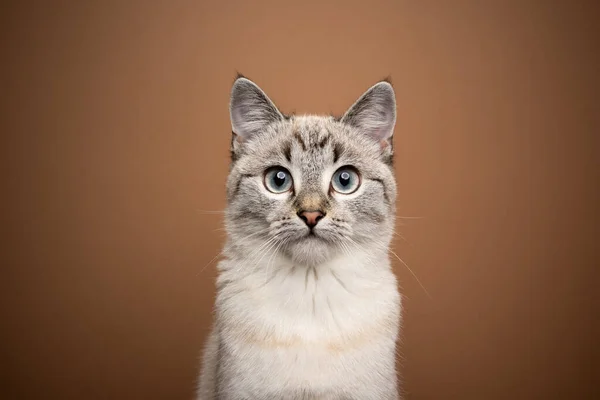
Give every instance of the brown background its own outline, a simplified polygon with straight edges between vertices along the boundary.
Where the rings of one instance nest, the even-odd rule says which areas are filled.
[[[430,294],[429,298],[404,266],[394,262],[406,299],[401,368],[408,399],[586,399],[598,394],[598,303],[595,294],[598,263],[599,138],[597,6],[580,2],[430,1],[249,2],[87,1],[5,4],[1,6],[2,57],[1,216],[1,399],[191,399],[200,349],[209,326],[215,269],[210,262],[222,245],[221,216],[199,210],[223,210],[229,146],[228,94],[236,69],[258,82],[285,112],[342,113],[369,85],[391,73],[397,92],[399,117],[396,132],[399,215],[424,217],[399,221],[395,251],[410,265]]]

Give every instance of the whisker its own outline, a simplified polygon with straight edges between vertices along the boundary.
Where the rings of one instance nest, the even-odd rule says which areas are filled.
[[[220,251],[217,255],[210,260],[196,275],[197,276],[199,275],[210,265],[218,258],[222,255],[223,255],[223,251]]]
[[[197,213],[202,214],[216,215],[220,215],[225,214],[225,211],[211,210],[196,210]]]
[[[277,237],[272,237],[262,244],[248,255],[247,259],[253,259],[255,255],[256,255],[268,247],[275,242],[276,238]]]
[[[270,280],[268,276],[268,272],[273,261],[275,256],[283,244],[283,242],[279,242],[276,247],[268,261],[266,270],[265,271],[265,286]],[[271,279],[275,277],[276,273],[274,273],[272,278]]]
[[[406,241],[406,240],[404,236],[394,231],[392,233],[398,237]]]
[[[249,260],[253,259],[254,255],[257,254],[265,248],[269,246],[273,241],[272,242],[272,238],[262,244],[250,254],[247,258],[247,260]],[[243,263],[236,265],[235,273],[241,273],[247,264],[246,263]],[[257,266],[255,265],[251,271],[246,275],[246,277],[252,274],[254,269]]]
[[[221,256],[224,254],[223,250],[222,250],[205,265],[196,275],[197,276],[201,274],[204,270],[214,262]],[[266,229],[265,231],[261,231],[255,232],[239,240],[242,241],[246,240],[258,234],[266,233]]]
[[[270,244],[267,249],[266,247],[263,252],[263,253],[256,263],[252,269],[255,270],[259,267],[262,260],[274,247],[278,245],[277,238],[278,237],[274,237],[270,240]]]
[[[246,236],[243,238],[239,239],[239,241],[244,241],[255,236],[262,234],[267,234],[268,232],[269,231],[265,229],[265,230],[258,231],[250,234]]]
[[[399,257],[393,250],[388,248],[387,250],[399,260],[408,270],[423,290],[430,299],[432,299],[432,297],[412,269],[408,266],[406,262]],[[355,245],[358,246],[358,244],[352,239],[348,237],[347,240],[351,242]],[[383,249],[387,248],[381,243],[379,243],[379,248]],[[378,244],[378,242],[375,243]]]
[[[409,271],[430,299],[432,299],[432,297],[413,271],[394,251],[390,249],[390,253],[394,255]]]

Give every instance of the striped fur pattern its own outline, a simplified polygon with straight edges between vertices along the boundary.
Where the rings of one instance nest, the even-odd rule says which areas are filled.
[[[395,364],[396,344],[401,315],[401,305],[395,277],[391,271],[388,249],[394,229],[396,189],[392,165],[392,137],[396,116],[394,92],[390,83],[383,81],[368,89],[341,118],[321,116],[285,116],[258,86],[244,77],[238,77],[233,85],[230,108],[232,125],[231,168],[227,183],[226,242],[218,271],[214,326],[204,349],[197,399],[207,400],[316,399],[399,399]],[[360,185],[352,194],[342,194],[333,190],[332,180],[337,170],[350,166],[358,174]],[[272,193],[265,185],[265,172],[274,167],[284,167],[294,182],[286,193]],[[313,228],[297,214],[303,210],[318,210],[322,217]]]

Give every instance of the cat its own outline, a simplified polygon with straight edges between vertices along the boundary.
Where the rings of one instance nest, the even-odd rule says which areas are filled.
[[[232,131],[230,172],[227,182],[227,202],[225,221],[227,236],[218,270],[214,325],[205,345],[197,392],[198,400],[327,399],[400,400],[395,361],[397,337],[401,321],[401,299],[389,259],[388,251],[395,225],[396,186],[393,168],[393,135],[396,119],[396,102],[393,87],[388,80],[381,81],[368,89],[341,118],[307,115],[293,116],[284,115],[262,89],[240,74],[233,84],[230,101]]]

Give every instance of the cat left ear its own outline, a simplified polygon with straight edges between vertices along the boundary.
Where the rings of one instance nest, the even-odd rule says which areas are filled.
[[[230,115],[233,133],[237,136],[236,140],[243,141],[267,127],[269,124],[285,119],[281,113],[269,98],[255,83],[244,77],[240,77],[235,80],[231,93],[230,106]]]
[[[391,141],[396,120],[396,104],[394,91],[392,85],[386,81],[382,81],[369,88],[350,108],[341,119],[341,122],[346,123],[353,126],[380,143],[384,147],[391,145]]]

